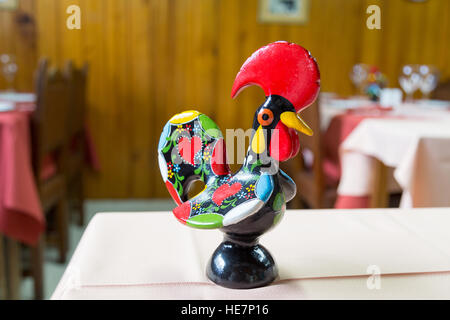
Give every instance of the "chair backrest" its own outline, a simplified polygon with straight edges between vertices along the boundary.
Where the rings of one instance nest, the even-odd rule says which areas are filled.
[[[313,193],[308,200],[310,206],[320,208],[321,206],[322,198],[325,187],[323,167],[322,163],[323,159],[322,134],[321,133],[320,118],[319,97],[314,104],[301,113],[302,119],[310,126],[314,133],[313,137],[302,134],[299,135],[301,148],[303,149],[301,158],[303,166],[302,170],[304,171],[305,176],[311,180],[311,185],[313,188]],[[313,156],[312,167],[305,166],[307,159],[304,159],[308,151]]]
[[[447,80],[447,81],[440,83],[434,91],[433,90],[432,97],[434,99],[441,100],[445,100],[450,101],[450,80]]]
[[[32,120],[33,164],[36,175],[42,168],[43,159],[50,154],[57,153],[56,162],[60,170],[63,165],[62,162],[67,142],[67,118],[69,91],[68,80],[60,71],[55,68],[49,68],[49,63],[45,58],[40,60],[37,71],[35,75],[35,88],[37,99],[37,107],[31,118]]]
[[[321,136],[320,119],[319,104],[317,99],[312,105],[300,113],[301,118],[310,126],[314,133],[311,137],[303,134],[299,134],[300,144],[303,149],[309,149],[315,156],[315,160],[321,161],[322,154],[321,143]]]
[[[68,137],[71,138],[84,133],[86,105],[87,97],[86,98],[87,90],[88,64],[86,64],[80,69],[75,68],[72,61],[67,61],[64,68],[64,73],[69,81],[69,96],[68,127]]]

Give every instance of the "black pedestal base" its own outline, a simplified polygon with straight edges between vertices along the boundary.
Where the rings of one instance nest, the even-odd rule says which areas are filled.
[[[227,237],[225,239],[214,252],[207,266],[206,272],[209,279],[220,286],[233,289],[248,289],[260,287],[268,285],[276,279],[278,275],[278,271],[274,260],[266,248],[254,241],[252,242],[234,241]]]

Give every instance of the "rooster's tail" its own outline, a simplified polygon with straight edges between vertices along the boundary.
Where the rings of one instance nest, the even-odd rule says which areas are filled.
[[[207,116],[197,111],[186,111],[172,117],[165,126],[161,135],[158,150],[159,164],[162,176],[165,184],[175,202],[179,205],[188,200],[188,193],[190,185],[196,180],[200,180],[206,183],[212,175],[219,178],[230,174],[230,170],[226,160],[226,156],[224,139],[222,133],[216,123]]]

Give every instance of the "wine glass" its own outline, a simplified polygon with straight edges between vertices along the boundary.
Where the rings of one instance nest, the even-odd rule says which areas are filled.
[[[366,84],[369,73],[370,68],[368,65],[361,63],[354,65],[350,74],[350,78],[352,82],[358,90],[361,95],[364,95],[365,84]]]
[[[432,66],[426,65],[421,65],[419,68],[420,76],[421,74],[420,91],[422,92],[423,98],[424,99],[428,100],[430,96],[430,94],[436,87],[438,83],[439,77],[439,73],[438,69]]]
[[[418,90],[420,87],[422,79],[420,73],[420,66],[416,65],[411,65],[409,64],[402,67],[402,73],[399,77],[399,83],[406,95],[406,101],[410,102],[413,101],[413,96],[414,92]]]
[[[1,70],[3,75],[6,80],[7,84],[7,91],[14,91],[14,80],[18,70],[18,66],[15,62],[15,60],[14,56],[6,54],[4,54],[0,55]]]

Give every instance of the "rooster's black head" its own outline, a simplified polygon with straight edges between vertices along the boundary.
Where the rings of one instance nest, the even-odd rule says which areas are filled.
[[[297,114],[313,103],[318,94],[320,86],[320,76],[317,64],[315,60],[306,49],[296,44],[280,41],[268,45],[255,52],[243,65],[237,76],[232,89],[232,98],[236,97],[246,86],[258,85],[265,91],[266,101],[256,110],[253,127],[256,131],[252,140],[252,150],[256,153],[263,153],[268,147],[270,156],[279,161],[285,161],[295,156],[299,150],[299,140],[296,130],[311,136],[313,132]]]

